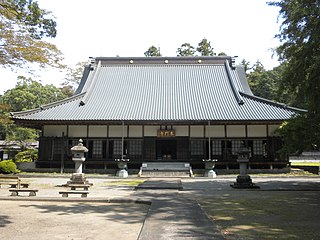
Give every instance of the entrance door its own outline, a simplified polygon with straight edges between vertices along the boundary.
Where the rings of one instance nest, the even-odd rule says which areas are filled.
[[[157,140],[156,143],[156,150],[157,156],[156,154],[157,160],[168,161],[176,160],[177,158],[177,145],[176,140]]]

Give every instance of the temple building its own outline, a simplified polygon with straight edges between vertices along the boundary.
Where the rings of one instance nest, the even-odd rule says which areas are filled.
[[[81,138],[89,151],[86,156],[85,169],[116,169],[115,159],[124,157],[130,159],[128,165],[129,169],[139,169],[142,163],[151,162],[189,162],[193,169],[200,169],[204,167],[203,159],[217,159],[217,168],[237,168],[237,153],[242,144],[250,149],[250,160],[253,168],[284,167],[288,161],[287,156],[280,155],[278,151],[282,145],[282,140],[275,132],[282,122],[298,114],[300,110],[252,95],[243,67],[235,65],[232,57],[198,57],[116,57],[112,58],[100,57],[91,60],[90,64],[85,66],[82,78],[78,88],[72,97],[27,111],[11,113],[13,120],[19,125],[40,129],[38,168],[64,169],[73,167],[70,149]]]

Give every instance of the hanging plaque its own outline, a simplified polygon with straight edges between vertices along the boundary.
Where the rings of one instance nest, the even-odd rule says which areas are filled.
[[[168,138],[173,137],[177,136],[176,135],[175,130],[158,130],[158,137]]]

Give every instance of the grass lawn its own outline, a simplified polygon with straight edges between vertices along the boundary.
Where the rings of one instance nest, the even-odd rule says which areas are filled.
[[[110,181],[106,181],[102,184],[104,185],[109,186],[137,186],[145,181],[144,179],[136,179],[132,180],[124,180]]]
[[[320,166],[320,162],[291,162],[291,166],[294,166],[292,167],[297,166]]]
[[[299,191],[282,191],[278,192],[266,191],[242,191],[235,193],[228,193],[208,199],[198,199],[200,205],[214,221],[228,240],[255,239],[281,239],[285,240],[290,239],[320,239],[320,201],[320,191],[303,192]]]

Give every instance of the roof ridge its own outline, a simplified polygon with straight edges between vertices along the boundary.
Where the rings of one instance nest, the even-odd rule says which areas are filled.
[[[89,86],[85,89],[87,89],[86,93],[87,92],[86,96],[84,97],[82,101],[82,105],[81,106],[85,104],[92,94],[92,92],[95,87],[97,81],[96,80],[96,79],[100,72],[101,66],[101,61],[99,61],[95,70],[93,77],[91,78],[89,82]]]
[[[229,82],[235,97],[239,105],[245,104],[244,103],[244,102],[241,95],[240,94],[237,88],[236,87],[232,76],[230,67],[228,61],[226,60],[224,65],[226,69]]]

